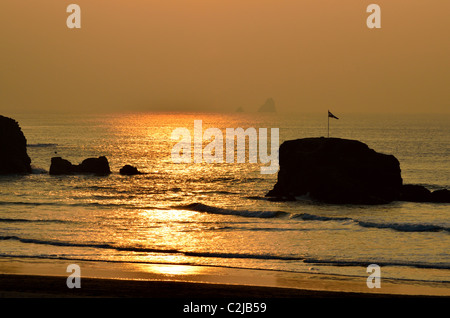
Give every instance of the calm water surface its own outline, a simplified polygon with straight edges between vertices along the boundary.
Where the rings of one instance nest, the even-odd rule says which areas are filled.
[[[343,206],[314,203],[306,199],[295,202],[270,202],[263,198],[276,182],[276,175],[261,175],[259,164],[173,164],[171,158],[171,149],[176,142],[170,139],[171,132],[179,126],[193,130],[194,119],[202,119],[204,129],[211,127],[221,128],[280,128],[280,141],[299,138],[325,136],[327,132],[327,117],[312,114],[290,115],[180,113],[176,114],[147,113],[142,114],[78,115],[36,115],[4,114],[17,119],[28,140],[28,150],[35,173],[28,176],[0,176],[0,257],[7,258],[89,260],[94,262],[143,263],[186,264],[366,276],[366,267],[373,263],[382,266],[383,277],[400,278],[422,281],[450,282],[450,204],[438,204],[395,202],[379,206]],[[395,155],[400,161],[404,182],[424,185],[430,189],[450,188],[450,116],[428,115],[371,115],[341,114],[341,120],[331,120],[331,136],[361,140],[377,151]],[[107,156],[113,173],[108,177],[88,176],[49,176],[50,157],[58,155],[76,164],[88,157]],[[122,176],[117,172],[125,164],[132,164],[147,174],[136,176]]]

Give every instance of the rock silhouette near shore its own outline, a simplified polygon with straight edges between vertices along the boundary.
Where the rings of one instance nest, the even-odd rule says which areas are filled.
[[[325,138],[309,138],[286,141],[280,146],[279,153],[280,168],[277,183],[266,195],[271,200],[295,200],[295,197],[306,195],[317,201],[336,204],[380,204],[398,201],[450,203],[450,191],[446,189],[431,191],[421,185],[403,184],[399,161],[392,155],[381,154],[371,149],[361,141],[336,138]],[[0,175],[7,174],[28,174],[32,172],[31,165],[31,160],[27,153],[27,141],[18,123],[13,119],[0,115]],[[104,155],[98,158],[89,158],[76,165],[60,157],[52,157],[49,175],[93,174],[98,175],[109,175],[111,172],[108,160]],[[125,165],[119,172],[123,175],[135,175],[142,174],[136,167]]]
[[[27,141],[18,123],[13,119],[6,117],[0,115],[0,174],[27,174],[31,173],[31,160],[27,153]]]
[[[280,168],[277,182],[272,190],[267,193],[266,197],[272,197],[278,200],[293,200],[297,197],[307,195],[314,200],[327,203],[340,204],[381,204],[396,201],[433,202],[450,202],[449,190],[439,190],[432,193],[424,187],[419,185],[403,185],[399,161],[392,155],[380,154],[360,141],[336,138],[321,138],[309,138],[286,141],[280,146],[279,153]]]
[[[143,173],[139,171],[136,167],[130,165],[126,165],[122,167],[119,172],[122,175],[128,175],[126,176],[138,175],[143,174]]]
[[[102,156],[98,158],[90,158],[83,160],[81,164],[77,165],[73,165],[71,162],[60,157],[53,157],[51,160],[51,164],[49,174],[52,175],[60,175],[83,174],[109,175],[111,172],[108,160],[105,156]]]

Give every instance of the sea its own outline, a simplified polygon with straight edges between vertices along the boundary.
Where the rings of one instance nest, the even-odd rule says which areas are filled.
[[[32,160],[33,174],[0,176],[0,260],[19,259],[23,261],[53,260],[82,261],[113,266],[151,264],[184,265],[261,270],[292,273],[311,273],[364,278],[368,276],[367,267],[372,264],[380,266],[382,278],[429,284],[450,283],[450,204],[401,202],[378,205],[338,205],[319,203],[305,197],[289,202],[273,202],[264,196],[277,182],[277,174],[261,174],[261,161],[254,163],[174,163],[170,154],[177,141],[170,138],[175,128],[186,128],[194,135],[194,120],[202,120],[203,128],[219,128],[225,136],[226,128],[279,128],[279,142],[300,138],[328,136],[328,114],[251,113],[140,113],[84,114],[3,114],[17,120],[27,139],[29,156]],[[404,183],[420,184],[431,190],[450,189],[450,114],[364,114],[344,113],[338,114],[339,120],[329,118],[329,132],[331,137],[360,140],[376,151],[393,155],[399,160]],[[109,176],[82,175],[52,176],[48,173],[51,160],[56,155],[77,164],[89,157],[107,156],[112,172]],[[144,175],[124,176],[118,172],[126,164],[136,166]]]

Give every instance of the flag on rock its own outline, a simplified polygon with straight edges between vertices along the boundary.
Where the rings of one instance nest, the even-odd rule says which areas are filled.
[[[340,119],[334,115],[329,111],[328,112],[328,117],[335,118],[336,119]]]

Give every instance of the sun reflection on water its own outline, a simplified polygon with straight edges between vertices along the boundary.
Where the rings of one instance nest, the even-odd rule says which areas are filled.
[[[173,276],[196,275],[201,274],[202,272],[202,267],[200,266],[175,265],[145,265],[143,269],[150,272],[158,274],[168,275]]]

